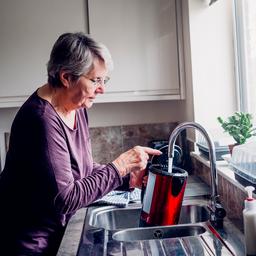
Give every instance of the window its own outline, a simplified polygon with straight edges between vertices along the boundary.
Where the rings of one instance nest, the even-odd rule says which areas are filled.
[[[236,67],[238,95],[238,101],[240,106],[240,110],[248,112],[253,114],[254,119],[254,123],[256,123],[256,0],[234,0],[234,7],[235,29],[236,56]]]

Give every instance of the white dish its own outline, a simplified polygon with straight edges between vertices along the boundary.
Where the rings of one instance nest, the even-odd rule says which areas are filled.
[[[226,161],[228,162],[226,163],[230,163],[231,159],[231,154],[227,154],[220,156]]]

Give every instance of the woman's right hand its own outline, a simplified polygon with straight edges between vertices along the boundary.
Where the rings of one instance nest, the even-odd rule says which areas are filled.
[[[146,168],[149,157],[149,155],[161,155],[162,153],[161,151],[154,149],[153,149],[149,147],[135,146],[135,147],[123,153],[116,159],[112,162],[115,166],[119,172],[121,176],[124,176],[131,172],[136,171],[141,171],[145,169]]]

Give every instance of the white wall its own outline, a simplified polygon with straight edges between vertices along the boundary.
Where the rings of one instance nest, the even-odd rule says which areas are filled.
[[[234,59],[233,32],[232,0],[227,0],[223,1],[219,0],[209,7],[206,0],[187,0],[189,11],[190,48],[191,54],[191,81],[192,90],[190,95],[193,99],[189,106],[189,110],[193,109],[194,115],[194,120],[211,130],[221,129],[216,119],[218,115],[226,116],[234,112],[237,106],[236,99]]]
[[[89,111],[90,126],[96,127],[103,126],[121,125],[138,124],[149,123],[172,122],[181,121],[184,117],[184,112],[182,109],[183,101],[156,101],[154,102],[147,102],[117,103],[95,104]]]

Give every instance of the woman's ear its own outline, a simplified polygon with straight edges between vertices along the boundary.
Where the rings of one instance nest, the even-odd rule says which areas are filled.
[[[70,79],[68,78],[70,78],[69,74],[64,71],[60,71],[59,75],[60,81],[61,81],[63,86],[66,88],[68,88],[70,84]]]

